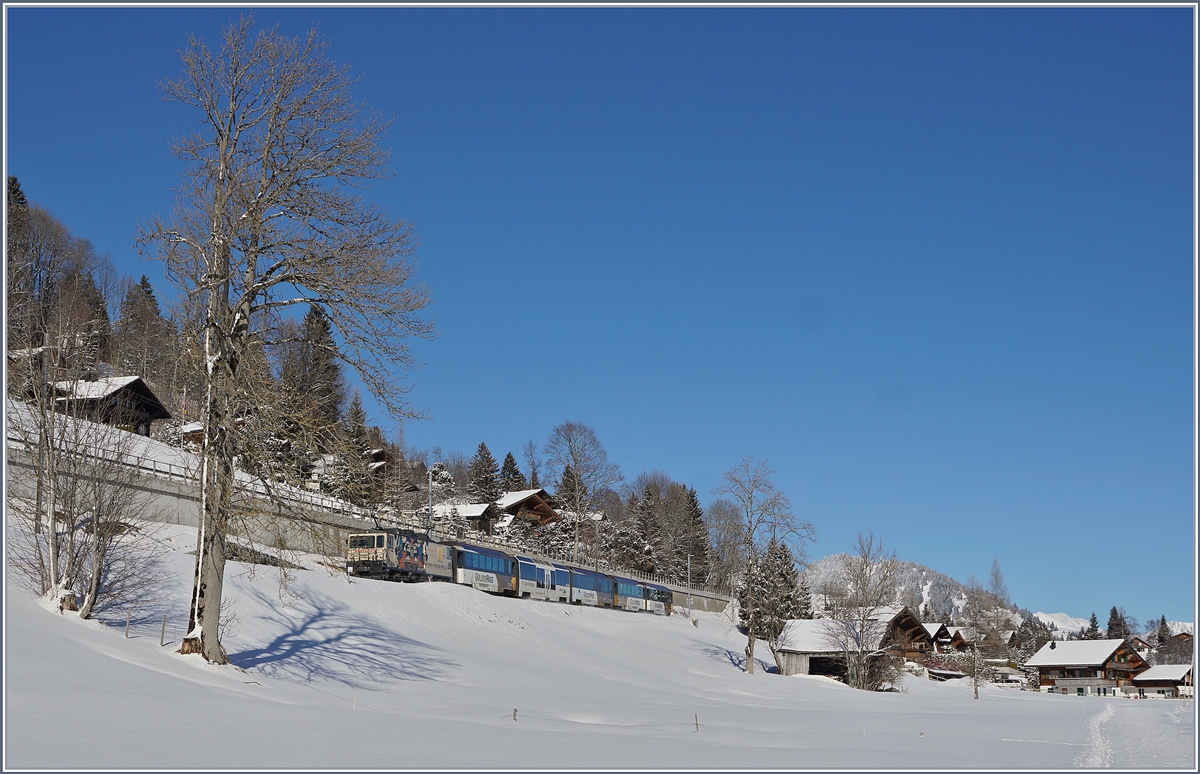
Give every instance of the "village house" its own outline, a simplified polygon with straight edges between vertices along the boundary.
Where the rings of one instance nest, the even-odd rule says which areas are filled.
[[[55,397],[55,410],[81,418],[118,427],[148,437],[152,421],[163,419],[170,419],[171,415],[146,383],[138,376],[127,376],[56,382],[53,386]]]
[[[1192,664],[1176,665],[1155,665],[1133,677],[1132,682],[1140,698],[1154,697],[1163,698],[1192,697],[1193,691]]]
[[[1101,695],[1108,696],[1129,694],[1136,691],[1131,679],[1149,668],[1148,664],[1127,641],[1119,639],[1097,640],[1049,641],[1024,666],[1038,668],[1040,685],[1043,692],[1083,695]]]
[[[942,623],[925,623],[923,625],[930,639],[932,651],[934,653],[945,653],[951,651],[951,635],[947,626]]]
[[[538,488],[505,493],[496,502],[501,515],[496,527],[509,527],[515,518],[525,519],[540,527],[558,520],[562,517],[550,504],[550,496],[545,489]]]

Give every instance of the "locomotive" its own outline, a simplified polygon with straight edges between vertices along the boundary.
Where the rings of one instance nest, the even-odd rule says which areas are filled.
[[[673,611],[673,592],[662,585],[565,565],[455,540],[436,541],[427,536],[407,530],[389,528],[348,535],[346,570],[349,575],[396,581],[444,581],[467,585],[482,591],[516,597],[670,615]]]

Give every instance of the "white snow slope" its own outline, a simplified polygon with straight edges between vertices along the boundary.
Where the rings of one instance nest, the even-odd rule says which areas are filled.
[[[745,674],[740,667],[744,639],[717,615],[663,617],[502,598],[451,584],[401,584],[347,579],[319,570],[298,573],[288,606],[281,605],[274,571],[229,564],[226,590],[240,623],[225,643],[236,667],[215,667],[174,653],[185,616],[194,532],[174,530],[176,580],[160,609],[135,611],[130,639],[123,638],[124,611],[113,611],[109,626],[47,611],[12,582],[6,588],[5,768],[281,769],[614,768],[728,769],[733,768],[1055,768],[1076,766],[1194,768],[1195,714],[1190,702],[1124,700],[1044,695],[985,686],[976,702],[967,684],[905,679],[905,693],[864,693],[823,678]],[[161,617],[167,614],[167,647],[159,647]]]

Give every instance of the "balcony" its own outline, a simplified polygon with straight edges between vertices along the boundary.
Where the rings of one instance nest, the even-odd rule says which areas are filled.
[[[1108,679],[1092,677],[1086,678],[1053,678],[1055,687],[1071,688],[1082,687],[1107,687],[1111,688],[1116,687],[1117,681],[1112,679]]]

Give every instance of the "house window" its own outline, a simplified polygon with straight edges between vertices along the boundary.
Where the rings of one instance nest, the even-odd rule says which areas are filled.
[[[1078,687],[1077,690],[1077,695],[1081,696],[1085,695],[1086,688],[1082,687]]]

